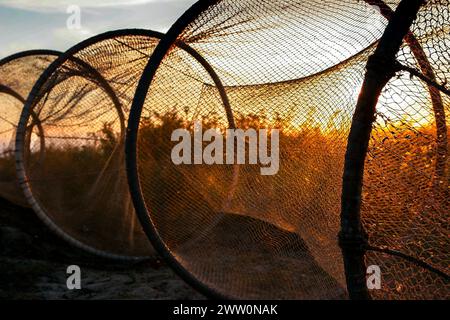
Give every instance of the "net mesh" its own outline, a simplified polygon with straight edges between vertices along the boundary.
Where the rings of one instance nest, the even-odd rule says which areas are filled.
[[[56,59],[56,53],[52,53],[48,51],[30,51],[8,57],[0,61],[0,197],[4,198],[16,204],[24,206],[28,205],[17,182],[15,169],[14,148],[16,129],[25,100],[30,92],[35,82],[50,63]]]
[[[397,58],[403,69],[385,86],[379,102],[368,153],[363,187],[362,220],[372,246],[398,251],[425,263],[444,273],[449,274],[449,230],[448,215],[449,211],[448,126],[450,103],[447,81],[450,77],[450,57],[448,49],[450,45],[450,2],[443,0],[430,0],[420,10],[417,18],[405,40]],[[450,297],[450,288],[447,280],[414,263],[392,255],[368,252],[366,263],[380,265],[383,277],[382,290],[373,290],[372,295],[377,298],[404,299],[441,299]],[[425,76],[429,81],[420,80],[420,75]]]
[[[55,64],[51,66],[32,92],[33,98],[26,103],[27,113],[21,122],[22,135],[23,173],[27,182],[24,186],[27,195],[34,208],[51,227],[75,244],[95,253],[117,257],[139,257],[151,255],[153,251],[138,222],[130,199],[124,166],[124,140],[126,123],[136,84],[148,58],[159,40],[153,32],[127,30],[105,34],[87,41],[70,50]]]
[[[344,156],[351,119],[364,75],[366,63],[388,21],[373,7],[362,1],[317,1],[281,1],[224,0],[215,2],[188,25],[178,37],[177,42],[166,54],[153,79],[144,104],[138,132],[137,163],[142,198],[146,206],[146,219],[153,224],[155,234],[160,238],[175,261],[196,281],[222,295],[235,298],[316,299],[338,299],[347,297],[341,252],[338,243],[341,186]],[[171,151],[177,143],[170,140],[173,129],[184,128],[194,135],[195,123],[201,124],[203,131],[212,127],[222,134],[226,128],[255,129],[279,129],[279,170],[277,174],[264,176],[260,174],[260,165],[174,164],[171,158]],[[204,57],[224,86],[224,91],[205,66],[180,47],[180,43],[186,44]],[[390,1],[389,5],[394,9],[399,1]],[[273,137],[269,135],[269,149]]]

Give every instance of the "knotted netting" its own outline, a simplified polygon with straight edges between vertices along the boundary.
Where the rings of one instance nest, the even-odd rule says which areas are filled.
[[[52,61],[56,59],[59,53],[54,51],[46,50],[34,50],[18,53],[5,58],[0,61],[0,197],[4,198],[16,204],[24,206],[28,205],[22,195],[23,194],[17,182],[15,167],[14,150],[14,146],[16,130],[24,103],[34,84],[42,73]]]
[[[361,220],[368,236],[369,250],[366,254],[366,265],[379,265],[382,273],[381,289],[370,291],[372,298],[395,299],[450,299],[449,273],[450,256],[449,223],[449,176],[448,128],[450,112],[450,87],[447,83],[450,77],[450,2],[445,0],[429,0],[422,6],[396,57],[396,74],[383,89],[378,103],[366,160],[362,199]],[[385,6],[383,13],[387,16],[392,15],[392,10]]]
[[[48,68],[36,84],[26,103],[18,129],[17,146],[18,174],[27,198],[33,208],[49,227],[73,244],[92,253],[111,258],[128,259],[148,256],[154,253],[137,220],[129,194],[125,171],[124,146],[126,123],[136,84],[161,35],[154,32],[142,30],[120,30],[106,33],[87,40],[77,45],[65,53]]]
[[[330,0],[284,1],[223,0],[219,1],[199,1],[173,26],[150,59],[137,90],[129,122],[127,163],[131,190],[138,214],[149,237],[158,249],[184,278],[204,292],[219,296],[238,298],[278,298],[335,299],[347,297],[342,255],[337,241],[344,156],[351,119],[364,75],[365,65],[388,21],[380,11],[363,1],[334,1]],[[192,160],[177,165],[171,157],[179,141],[171,141],[173,130],[181,128],[190,133],[192,146],[201,127],[203,132],[211,128],[224,135],[226,128],[279,130],[279,167],[274,175],[261,175],[261,164],[249,164],[249,148],[246,152],[246,164],[219,164],[228,151],[217,148],[214,154],[219,160],[212,164],[205,164],[194,151],[183,158]],[[268,133],[266,153],[276,154],[276,137]],[[207,150],[210,141],[219,139],[220,135],[213,134],[199,143]],[[191,48],[202,60],[197,59],[182,46]],[[395,9],[398,1],[388,3]]]

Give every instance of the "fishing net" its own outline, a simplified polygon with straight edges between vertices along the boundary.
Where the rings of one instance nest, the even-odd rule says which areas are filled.
[[[366,255],[366,265],[379,265],[383,276],[381,290],[373,290],[371,294],[373,298],[404,299],[450,299],[449,272],[450,257],[449,222],[449,182],[448,121],[450,114],[450,86],[446,83],[450,78],[450,2],[445,0],[429,0],[421,9],[397,56],[400,71],[390,80],[380,96],[366,160],[361,214],[363,225],[369,237],[369,246],[374,247]],[[386,10],[387,16],[392,12]]]
[[[111,258],[130,259],[152,255],[153,251],[138,222],[130,199],[124,165],[124,142],[126,123],[136,84],[149,56],[160,39],[160,34],[142,30],[124,30],[103,34],[85,41],[66,52],[46,70],[35,86],[25,106],[18,130],[17,155],[19,163],[19,177],[28,200],[33,208],[49,227],[73,244],[92,253]]]
[[[144,228],[154,244],[184,278],[203,292],[222,297],[267,299],[339,299],[347,297],[344,268],[337,237],[339,231],[341,186],[346,143],[352,117],[365,72],[365,66],[387,24],[387,20],[378,9],[363,1],[320,1],[316,0],[288,1],[221,0],[199,2],[177,22],[152,56],[137,91],[130,117],[127,156],[132,194]],[[261,175],[261,167],[269,167],[268,163],[249,164],[250,139],[246,140],[246,164],[207,164],[192,153],[185,157],[202,164],[173,164],[172,153],[180,141],[171,141],[173,130],[182,128],[191,135],[187,140],[208,150],[209,142],[195,140],[201,126],[203,132],[212,127],[224,136],[226,128],[253,129],[268,129],[267,149],[260,144],[260,151],[276,154],[276,133],[272,129],[279,129],[279,167],[273,175]],[[214,155],[225,160],[227,151],[216,148]],[[200,62],[182,46],[190,47],[204,60]],[[221,136],[213,134],[204,140],[219,140]],[[395,10],[397,0],[388,3]]]
[[[0,197],[9,200],[16,204],[24,206],[28,205],[17,182],[16,175],[14,153],[14,148],[16,129],[24,103],[34,84],[42,73],[52,61],[54,61],[59,53],[57,52],[45,50],[34,50],[19,53],[5,58],[0,61]]]

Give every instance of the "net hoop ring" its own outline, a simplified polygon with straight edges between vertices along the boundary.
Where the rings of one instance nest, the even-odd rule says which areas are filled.
[[[180,33],[204,11],[219,1],[217,0],[200,0],[190,7],[173,25],[162,39],[155,49],[146,66],[137,87],[136,92],[130,112],[126,140],[126,160],[127,174],[131,195],[134,205],[137,214],[144,231],[155,249],[164,259],[167,263],[183,280],[200,293],[210,298],[219,300],[234,299],[234,298],[223,294],[200,281],[187,270],[174,256],[161,238],[157,229],[151,219],[145,204],[139,179],[137,160],[137,141],[140,121],[142,110],[148,90],[153,79],[163,59],[172,46],[176,45],[177,39]]]
[[[73,55],[82,50],[98,42],[120,36],[145,36],[158,39],[162,38],[163,34],[154,31],[139,29],[125,29],[103,33],[81,42],[59,56],[43,73],[35,84],[23,108],[17,130],[15,154],[16,162],[16,171],[19,184],[24,193],[25,198],[40,219],[51,231],[71,245],[83,251],[105,259],[120,261],[138,262],[152,258],[152,255],[146,256],[130,256],[121,254],[117,254],[96,248],[83,242],[68,234],[52,220],[38,202],[33,193],[32,187],[28,180],[24,158],[24,153],[27,141],[25,139],[27,130],[26,126],[32,115],[31,111],[34,105],[37,95],[48,79],[57,69],[67,61],[73,59]],[[118,99],[112,91],[107,94],[115,103],[121,122],[122,137],[125,137],[126,126],[125,119],[120,104],[118,107]],[[105,80],[103,84],[109,86]],[[110,90],[107,87],[102,89]]]
[[[5,65],[16,60],[23,58],[37,56],[53,56],[56,60],[62,53],[54,50],[40,49],[36,49],[34,50],[29,50],[20,52],[6,57],[0,60],[0,68]],[[23,96],[18,92],[11,88],[4,85],[0,84],[0,93],[8,95],[12,97],[16,100],[24,106],[27,98]],[[37,120],[38,119],[34,112],[31,112],[31,117],[35,118],[35,122],[41,138],[40,145],[41,143],[41,151],[40,160],[44,159],[44,152],[43,152],[45,144],[43,128]]]

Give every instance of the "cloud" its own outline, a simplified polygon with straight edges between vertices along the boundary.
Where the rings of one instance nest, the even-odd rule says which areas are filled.
[[[5,46],[0,46],[0,59],[1,59],[8,56],[22,51],[40,48],[40,43],[34,42],[12,42]]]
[[[86,0],[0,0],[0,6],[32,11],[45,12],[65,12],[68,6],[77,5],[83,8],[99,8],[118,7],[140,5],[152,3],[157,3],[173,1],[175,0],[102,0],[98,1]]]
[[[0,58],[15,52],[27,49],[53,49],[64,51],[81,41],[100,33],[113,30],[131,28],[142,28],[165,32],[182,13],[198,0],[93,0],[0,0],[0,30],[9,30],[0,36]],[[82,5],[79,28],[67,28],[67,22],[71,14],[66,12],[68,3],[73,4],[86,4],[87,8]],[[28,9],[16,9],[22,5]]]
[[[53,30],[53,36],[52,41],[55,46],[57,46],[61,43],[72,43],[74,44],[86,39],[94,35],[94,34],[91,30],[87,28],[73,29],[62,28],[58,28]]]

